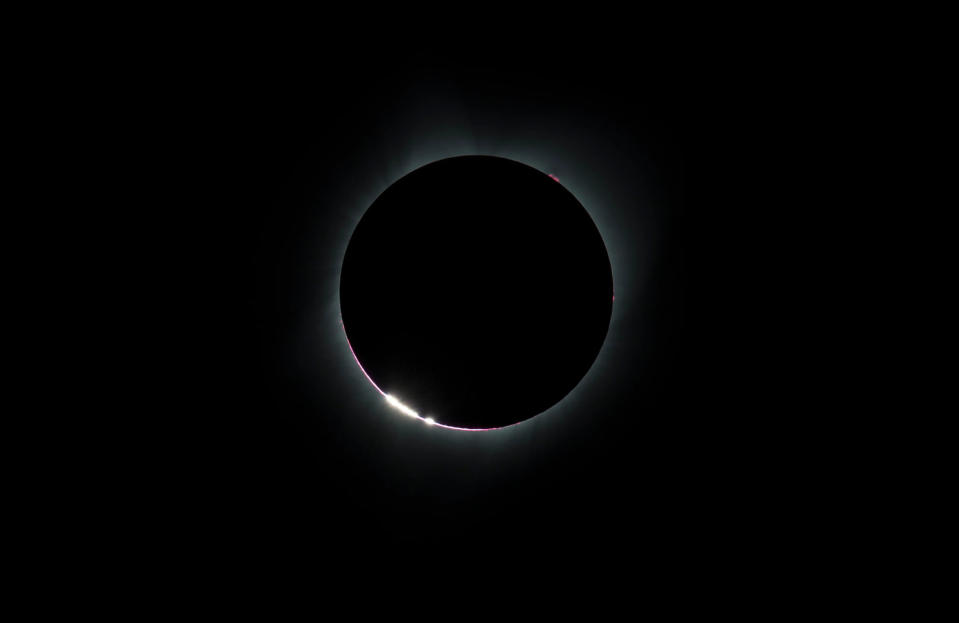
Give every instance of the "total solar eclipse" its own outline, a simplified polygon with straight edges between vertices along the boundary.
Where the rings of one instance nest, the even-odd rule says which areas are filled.
[[[370,381],[400,415],[415,416],[429,424],[469,430],[501,428],[534,417],[564,399],[587,373],[606,338],[613,306],[612,272],[604,241],[585,208],[557,179],[519,162],[493,156],[464,156],[435,161],[402,177],[383,192],[362,216],[347,246],[340,277],[340,310],[350,349]]]

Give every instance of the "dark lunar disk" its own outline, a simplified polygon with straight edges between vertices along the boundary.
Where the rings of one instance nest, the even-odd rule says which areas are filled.
[[[391,185],[369,208],[353,233],[343,263],[340,287],[342,321],[353,352],[368,376],[380,389],[424,417],[432,417],[438,424],[471,429],[499,428],[533,417],[562,400],[588,372],[605,339],[612,311],[613,287],[610,263],[601,236],[583,206],[560,183],[528,165],[497,157],[469,156],[441,160],[418,169]]]

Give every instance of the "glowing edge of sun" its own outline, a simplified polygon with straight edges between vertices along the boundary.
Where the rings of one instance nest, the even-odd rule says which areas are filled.
[[[383,391],[373,380],[363,367],[358,358],[347,335],[346,340],[351,353],[357,365],[363,373],[372,386],[385,398],[387,403],[406,415],[420,420],[428,425],[453,430],[472,432],[477,432],[498,430],[523,423],[519,422],[502,427],[486,428],[467,428],[451,426],[436,422],[434,418],[429,416],[422,416],[413,409],[409,407],[393,396]],[[341,326],[346,334],[345,326],[341,320]]]

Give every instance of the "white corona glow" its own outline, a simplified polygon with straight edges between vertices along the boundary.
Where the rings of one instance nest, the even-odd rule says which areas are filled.
[[[422,419],[416,411],[407,406],[403,404],[393,396],[386,394],[385,397],[388,403],[392,406],[396,408],[405,414],[410,416]]]
[[[426,417],[425,419],[424,417],[424,422],[429,425],[431,425],[431,426],[435,424],[435,420],[431,417]]]

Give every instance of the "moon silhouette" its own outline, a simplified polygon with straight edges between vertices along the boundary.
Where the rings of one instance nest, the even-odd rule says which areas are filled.
[[[489,156],[464,156],[435,161],[397,180],[374,201],[355,228],[344,256],[340,280],[340,306],[343,326],[355,359],[376,389],[399,414],[418,418],[429,424],[465,430],[486,430],[512,425],[542,413],[566,397],[587,373],[605,341],[613,306],[613,283],[609,258],[601,236],[585,208],[555,177],[513,160]]]

